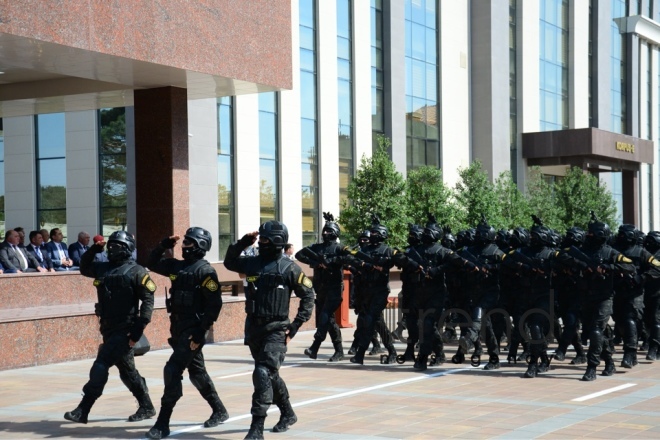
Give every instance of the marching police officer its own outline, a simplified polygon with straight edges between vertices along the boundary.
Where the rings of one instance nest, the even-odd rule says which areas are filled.
[[[284,432],[298,420],[290,403],[288,390],[283,380],[279,375],[280,366],[284,360],[288,342],[293,338],[302,324],[310,319],[314,303],[314,292],[311,282],[294,261],[283,257],[282,251],[284,246],[288,241],[288,230],[284,224],[277,221],[269,221],[259,226],[259,231],[246,234],[237,242],[229,246],[225,258],[224,263],[228,270],[246,274],[248,285],[246,291],[246,307],[245,344],[249,346],[255,365],[253,374],[254,392],[252,398],[252,422],[246,439],[263,439],[264,424],[268,409],[273,402],[280,408],[280,419],[273,428],[273,432]],[[290,297],[292,290],[300,299],[299,307],[295,319],[291,322],[289,318]],[[241,256],[242,251],[257,240],[259,235],[259,256]]]
[[[136,398],[139,405],[137,412],[129,417],[128,421],[138,421],[153,417],[156,413],[151,401],[145,379],[141,377],[135,366],[133,346],[139,341],[146,326],[151,321],[156,286],[145,269],[129,259],[135,248],[135,239],[126,231],[116,231],[108,239],[108,262],[94,262],[95,255],[103,251],[105,242],[94,243],[81,257],[80,271],[85,277],[95,278],[94,285],[97,289],[98,299],[96,306],[96,313],[100,321],[100,331],[104,339],[89,374],[90,379],[83,388],[84,395],[78,407],[64,415],[65,419],[79,423],[87,423],[90,410],[95,401],[101,396],[108,379],[109,367],[117,366],[122,381]]]
[[[660,279],[654,278],[646,280],[644,299],[644,312],[645,322],[649,335],[649,347],[646,358],[648,360],[657,360],[658,352],[660,348]],[[645,249],[654,254],[655,261],[660,260],[660,231],[652,231],[647,234],[644,240]]]
[[[339,226],[334,220],[334,216],[330,213],[323,213],[326,222],[322,230],[322,243],[316,243],[300,250],[294,257],[298,260],[314,268],[313,285],[316,296],[316,325],[317,329],[311,347],[305,350],[305,354],[315,360],[321,344],[329,333],[335,352],[329,359],[330,362],[338,362],[344,358],[341,331],[335,320],[335,313],[342,301],[343,284],[343,253],[342,248],[337,242],[340,232]]]
[[[170,433],[169,423],[175,405],[182,395],[182,374],[187,368],[191,382],[212,408],[212,413],[209,419],[204,422],[204,427],[213,427],[225,421],[229,416],[206,369],[202,349],[206,340],[206,335],[218,317],[222,306],[222,302],[216,270],[204,259],[212,244],[211,233],[200,227],[191,227],[186,231],[182,244],[183,260],[162,257],[165,251],[174,248],[181,236],[174,235],[164,239],[151,252],[148,262],[149,269],[171,279],[172,285],[167,303],[170,320],[171,337],[168,341],[174,350],[164,368],[164,391],[161,401],[161,406],[156,423],[147,433],[147,438],[156,439],[167,437]]]

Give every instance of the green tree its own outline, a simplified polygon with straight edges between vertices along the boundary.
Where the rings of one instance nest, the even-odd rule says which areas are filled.
[[[569,169],[566,175],[555,184],[556,202],[560,210],[559,219],[564,230],[575,225],[586,229],[591,217],[589,212],[594,211],[599,220],[606,223],[614,230],[618,225],[616,218],[617,208],[611,192],[601,185],[596,176],[585,172],[577,166]]]
[[[520,191],[516,183],[514,182],[510,171],[504,171],[499,175],[494,184],[494,189],[502,222],[501,228],[511,229],[529,223],[531,211],[527,197]]]
[[[494,186],[491,182],[480,161],[476,160],[471,163],[469,167],[459,169],[459,176],[460,178],[455,187],[455,195],[457,210],[457,230],[474,227],[481,221],[482,213],[486,218],[490,225],[496,228],[504,227],[504,221],[499,210],[497,197],[494,190]]]
[[[545,225],[551,228],[559,230],[563,232],[565,230],[560,220],[560,210],[556,202],[556,197],[554,185],[550,183],[545,179],[540,167],[533,167],[529,169],[529,176],[527,184],[527,198],[529,209],[529,213],[537,216],[543,220]],[[532,226],[532,221],[530,216],[526,220],[519,225],[528,228]]]
[[[378,140],[379,146],[370,158],[363,156],[357,173],[348,186],[348,198],[342,204],[341,216],[338,221],[342,227],[342,242],[348,244],[355,243],[360,233],[371,226],[371,213],[378,214],[382,224],[388,227],[390,237],[388,241],[389,246],[402,247],[406,245],[408,219],[405,194],[406,186],[402,175],[395,168],[386,150],[391,144],[388,138],[381,136]]]
[[[435,215],[439,225],[455,226],[457,222],[452,189],[446,186],[443,180],[442,170],[433,167],[425,166],[409,171],[406,182],[406,195],[408,212],[408,216],[412,222],[423,226],[427,221],[427,214],[431,213]]]

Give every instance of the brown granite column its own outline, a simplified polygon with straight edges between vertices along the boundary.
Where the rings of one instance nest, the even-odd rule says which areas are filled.
[[[189,226],[188,124],[187,115],[187,90],[170,86],[156,89],[134,90],[135,124],[136,201],[136,212],[138,251],[138,261],[144,265],[150,251],[162,238],[174,234],[182,235]],[[180,256],[180,246],[177,246],[176,256]]]
[[[639,217],[638,213],[639,209],[639,190],[638,171],[622,170],[623,212],[623,222],[627,224],[631,224],[639,227]]]

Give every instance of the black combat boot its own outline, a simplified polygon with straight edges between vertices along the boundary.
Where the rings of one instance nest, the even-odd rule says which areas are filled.
[[[565,359],[565,349],[559,348],[555,351],[554,359],[555,359],[558,361],[564,361]]]
[[[464,336],[461,336],[459,340],[459,347],[462,353],[465,355],[469,354],[470,352],[474,347],[474,345],[473,341],[468,338]]]
[[[289,400],[288,399],[282,403],[278,406],[280,410],[280,418],[277,424],[273,427],[272,432],[284,432],[288,430],[290,426],[297,422],[297,417],[293,410]]]
[[[416,360],[414,364],[414,369],[418,371],[423,371],[427,370],[427,366],[428,356],[426,355],[420,355],[422,354],[418,355]]]
[[[522,377],[527,378],[535,378],[537,375],[538,371],[538,367],[536,362],[530,362],[527,370]]]
[[[144,395],[138,398],[137,397],[139,406],[136,412],[128,417],[128,421],[132,422],[144,420],[152,417],[156,415],[156,411],[148,394],[144,394]]]
[[[146,438],[151,439],[161,439],[169,436],[170,432],[169,423],[173,408],[161,407],[157,420],[155,424],[146,434]]]
[[[412,343],[408,343],[406,347],[406,349],[403,355],[403,358],[404,362],[409,361],[415,361],[414,344]]]
[[[376,337],[372,341],[373,346],[372,350],[367,354],[372,355],[376,355],[384,353],[385,351],[380,344],[380,343]]]
[[[253,416],[250,428],[244,440],[263,440],[264,438],[263,432],[264,428],[265,417],[257,416]]]
[[[333,342],[333,344],[335,351],[333,355],[327,360],[330,362],[338,362],[344,359],[344,355],[342,342],[340,341],[338,342]]]
[[[225,422],[229,417],[228,412],[223,404],[219,398],[215,398],[211,404],[213,411],[209,419],[204,422],[204,426],[205,428],[218,426],[221,423]]]
[[[550,364],[550,360],[547,354],[548,353],[543,352],[540,357],[540,362],[538,362],[538,366],[537,371],[539,373],[544,373],[548,371],[549,369]]]
[[[491,370],[498,369],[500,368],[500,364],[498,355],[491,355],[487,364],[485,365],[484,370]]]
[[[317,358],[317,354],[320,347],[322,341],[320,340],[314,339],[314,341],[310,347],[310,348],[304,350],[304,354],[308,356],[308,357],[312,359],[316,359]]]
[[[612,376],[616,371],[615,365],[612,359],[610,358],[610,359],[605,361],[605,367],[601,374],[603,376]]]
[[[631,351],[625,353],[621,362],[621,367],[628,369],[632,368],[635,364],[634,359],[635,353]]]
[[[582,354],[578,354],[572,359],[570,363],[573,365],[579,365],[583,364],[587,362],[587,358],[585,354],[583,352]]]
[[[75,409],[64,414],[64,418],[67,420],[78,423],[87,424],[88,422],[88,415],[95,400],[87,396],[83,396],[83,398],[79,404]]]
[[[355,356],[351,357],[350,360],[351,363],[359,364],[363,364],[364,362],[364,357],[366,352],[366,348],[358,347],[356,351],[356,352]]]
[[[596,380],[596,368],[594,367],[587,367],[587,369],[584,375],[581,380],[584,381],[592,381]]]
[[[358,346],[356,340],[354,340],[352,344],[347,353],[348,355],[352,355],[351,356],[356,354]]]
[[[440,351],[435,353],[435,358],[434,356],[429,364],[429,366],[438,366],[442,364],[446,361],[446,356],[443,350]]]
[[[658,350],[658,344],[654,341],[653,340],[650,344],[649,349],[646,356],[646,360],[648,360],[652,361],[657,360]]]
[[[395,348],[393,344],[391,344],[386,347],[388,352],[382,363],[387,364],[394,364],[396,361],[397,353]]]

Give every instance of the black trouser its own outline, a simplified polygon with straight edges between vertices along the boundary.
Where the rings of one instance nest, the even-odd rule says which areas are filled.
[[[648,334],[649,334],[649,344],[654,340],[656,344],[660,344],[660,292],[653,292],[646,291],[644,295],[644,319]]]
[[[89,381],[84,385],[83,390],[85,396],[94,401],[101,396],[108,379],[109,371],[110,367],[115,366],[118,368],[121,380],[127,387],[135,397],[139,399],[149,392],[148,391],[145,380],[140,375],[135,366],[133,349],[129,345],[128,328],[122,328],[103,335],[103,343],[99,348],[97,355],[89,374]]]
[[[545,351],[547,347],[547,335],[549,331],[551,322],[548,318],[550,310],[550,298],[548,293],[548,296],[537,296],[528,306],[526,313],[526,321],[529,328],[530,336],[530,352],[532,363],[535,363]]]
[[[444,291],[432,290],[420,288],[416,292],[416,299],[415,304],[417,319],[416,325],[420,344],[419,353],[422,357],[429,355],[433,352],[434,348],[439,351],[443,349],[443,345],[438,328],[439,321],[443,313],[443,309],[446,295]]]
[[[341,304],[342,300],[342,290],[337,291],[330,291],[321,293],[317,292],[315,312],[316,318],[316,325],[317,329],[314,335],[314,339],[323,342],[329,332],[332,343],[342,343],[341,331],[335,320],[335,313]]]
[[[616,328],[621,336],[623,343],[624,353],[630,353],[637,351],[638,338],[637,323],[642,319],[643,307],[643,293],[634,297],[632,292],[618,292],[614,297],[613,306],[613,318],[615,322]]]
[[[192,384],[196,387],[200,394],[211,406],[216,411],[215,404],[220,401],[213,383],[207,372],[202,351],[204,342],[195,350],[191,350],[190,345],[192,339],[189,339],[192,328],[181,332],[178,336],[174,336],[168,340],[174,351],[164,367],[164,383],[165,381],[164,393],[161,400],[161,404],[163,408],[172,409],[183,394],[182,389],[183,372],[187,369]]]
[[[611,297],[606,298],[588,293],[582,305],[582,319],[585,332],[588,334],[590,340],[589,349],[587,355],[588,366],[594,368],[598,366],[602,357],[607,362],[611,360],[612,354],[612,349],[609,341],[610,336],[606,331],[606,327],[609,319],[612,314],[613,301]]]
[[[499,356],[499,348],[493,330],[491,318],[489,311],[494,307],[498,299],[498,293],[495,291],[485,293],[477,300],[471,304],[477,304],[469,310],[465,310],[471,319],[469,325],[466,326],[464,335],[475,344],[482,335],[485,340],[489,356]],[[466,316],[461,315],[462,320]]]
[[[279,374],[279,370],[284,360],[287,349],[286,344],[286,336],[283,326],[279,328],[272,328],[268,330],[253,327],[250,332],[258,336],[249,338],[248,343],[252,357],[255,362],[255,368],[252,376],[254,388],[252,399],[251,415],[259,417],[266,417],[269,407],[274,403],[279,406],[290,398],[285,383]]]
[[[383,319],[382,314],[387,304],[388,290],[373,292],[370,298],[366,299],[364,306],[360,311],[357,320],[358,346],[366,350],[369,347],[374,331],[379,331],[384,347],[392,347],[393,343],[391,335]]]

